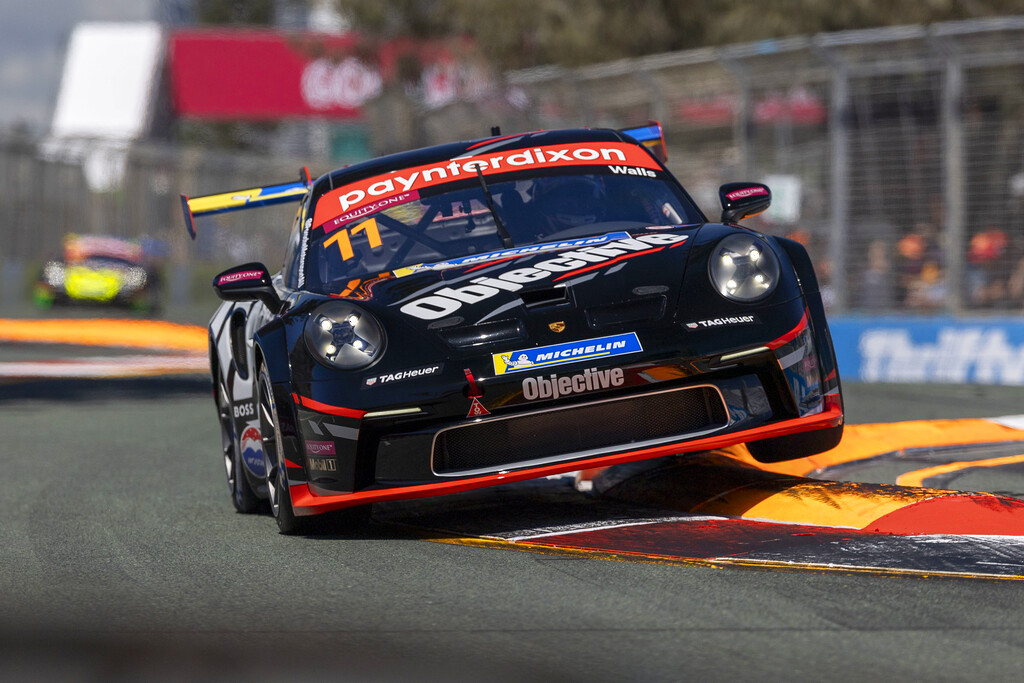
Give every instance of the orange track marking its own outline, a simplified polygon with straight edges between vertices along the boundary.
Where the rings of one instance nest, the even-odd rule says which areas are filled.
[[[0,341],[9,341],[43,343],[57,343],[98,346],[142,348],[165,350],[206,352],[208,344],[208,333],[204,327],[159,321],[112,319],[52,319],[30,320],[0,319]]]
[[[924,480],[934,476],[951,472],[979,467],[995,467],[1024,462],[1024,455],[1016,455],[982,460],[954,462],[904,473],[896,478],[896,484],[907,486],[922,486]]]

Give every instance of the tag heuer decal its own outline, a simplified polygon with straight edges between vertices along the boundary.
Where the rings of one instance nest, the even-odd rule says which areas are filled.
[[[687,329],[697,329],[731,325],[760,323],[758,319],[755,315],[744,315],[742,316],[733,316],[704,320],[695,321],[686,323]]]
[[[403,370],[392,373],[387,373],[365,378],[363,387],[381,386],[409,379],[439,374],[443,368],[441,363]]]

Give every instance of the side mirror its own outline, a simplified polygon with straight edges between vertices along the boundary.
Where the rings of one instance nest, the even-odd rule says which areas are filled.
[[[766,210],[771,205],[771,191],[766,185],[758,183],[728,183],[722,185],[719,190],[719,197],[723,210],[721,218],[721,223],[735,223],[743,219],[760,213]]]
[[[221,300],[241,302],[256,300],[263,302],[272,313],[276,314],[281,310],[283,303],[272,283],[271,276],[265,265],[258,262],[252,262],[225,270],[214,278],[213,286]]]

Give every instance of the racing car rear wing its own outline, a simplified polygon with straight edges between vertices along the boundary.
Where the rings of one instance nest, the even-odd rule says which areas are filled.
[[[664,163],[667,162],[667,147],[665,143],[663,130],[659,122],[650,120],[649,125],[641,127],[626,129],[622,129],[621,132],[632,137],[650,150],[659,159]]]
[[[305,194],[312,183],[308,168],[303,167],[300,172],[300,181],[276,185],[231,191],[217,194],[190,198],[183,194],[181,196],[181,204],[186,227],[192,239],[196,238],[194,217],[200,215],[208,215],[244,209],[253,208],[300,200]]]

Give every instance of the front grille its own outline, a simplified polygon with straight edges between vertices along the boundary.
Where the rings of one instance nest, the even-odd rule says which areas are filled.
[[[716,430],[728,424],[727,412],[721,394],[712,386],[699,386],[596,402],[582,405],[490,420],[448,429],[437,434],[433,449],[433,471],[439,475],[479,473],[586,457],[610,451],[647,447]]]

